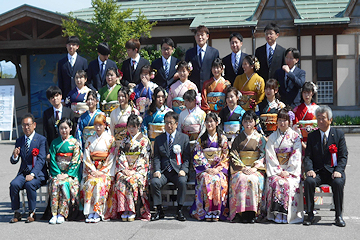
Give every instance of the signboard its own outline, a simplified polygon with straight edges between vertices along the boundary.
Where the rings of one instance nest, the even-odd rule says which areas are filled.
[[[13,118],[14,108],[14,96],[15,86],[13,85],[6,85],[4,86],[0,86],[0,131],[11,131],[12,133],[13,127],[13,122],[14,116]]]

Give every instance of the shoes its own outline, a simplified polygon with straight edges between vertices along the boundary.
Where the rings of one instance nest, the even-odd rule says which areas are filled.
[[[124,211],[122,215],[121,216],[123,222],[124,220],[124,222],[128,220],[128,211]]]
[[[19,221],[21,221],[22,215],[20,212],[14,212],[14,216],[13,217],[10,221],[10,223],[15,223]]]
[[[57,222],[57,224],[61,224],[64,223],[65,219],[62,215],[58,215],[57,218],[56,224]]]
[[[335,225],[341,227],[345,227],[346,225],[346,224],[342,217],[340,216],[339,216],[335,218]]]
[[[281,223],[285,224],[289,223],[287,221],[287,215],[286,214],[282,214],[282,219]]]
[[[212,218],[212,214],[211,213],[207,213],[205,216],[205,220],[209,222],[210,222]]]
[[[36,220],[36,216],[34,211],[30,212],[29,213],[29,217],[27,217],[27,221],[26,219],[25,223],[30,223],[35,221]]]
[[[186,219],[181,210],[178,210],[176,215],[176,219],[180,221],[186,221]]]
[[[212,222],[216,222],[219,221],[219,215],[217,215],[213,214],[211,220]]]
[[[85,221],[86,223],[90,223],[93,222],[94,214],[95,213],[90,213]]]
[[[308,215],[308,217],[304,220],[303,225],[308,226],[312,225],[313,224],[315,219],[314,215]]]
[[[278,213],[276,216],[276,219],[275,217],[274,222],[278,223],[282,223],[282,214]]]
[[[132,212],[129,212],[128,218],[128,222],[129,220],[130,222],[135,220],[136,214]]]
[[[235,217],[231,220],[231,223],[241,223],[242,222],[242,218],[239,213],[236,213]]]
[[[100,222],[101,219],[99,214],[98,213],[94,213],[94,214],[93,218],[91,222],[93,223],[97,223]]]
[[[56,224],[57,222],[57,216],[53,216],[49,221],[49,224]]]
[[[163,219],[165,217],[164,213],[162,209],[158,209],[155,214],[154,213],[151,217],[151,221],[155,221],[161,219]]]

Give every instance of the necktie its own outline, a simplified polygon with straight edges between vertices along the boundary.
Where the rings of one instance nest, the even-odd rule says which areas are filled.
[[[135,67],[136,61],[134,60],[132,60],[132,71],[134,72],[135,71]]]
[[[59,110],[56,110],[56,120],[59,120]]]
[[[325,133],[324,132],[323,139],[323,152],[325,153],[326,150],[327,140]]]
[[[74,57],[71,57],[70,59],[70,63],[73,68],[74,65]]]
[[[270,64],[271,65],[274,52],[274,51],[272,47],[269,47],[269,51],[268,64],[270,68]]]
[[[105,64],[104,61],[101,65],[100,74],[101,74],[101,78],[105,77],[104,76],[104,72],[106,72],[104,70]]]
[[[240,55],[239,57],[236,53],[235,55],[235,61],[234,70],[235,74],[237,74],[239,65],[239,63]]]
[[[169,144],[168,144],[170,156],[171,156],[171,155],[173,151],[173,139],[172,135],[169,135]],[[170,172],[171,172],[172,168],[173,169],[171,164],[169,161],[169,164],[166,168],[167,171]]]
[[[202,66],[203,60],[202,55],[203,49],[200,49],[199,54],[200,65]]]
[[[285,89],[287,89],[289,79],[287,74],[286,73],[285,80]]]
[[[165,73],[167,79],[169,75],[169,65],[168,61],[166,61],[165,66]]]
[[[26,156],[27,156],[29,152],[30,143],[30,139],[28,136],[26,139],[25,148],[25,152]]]

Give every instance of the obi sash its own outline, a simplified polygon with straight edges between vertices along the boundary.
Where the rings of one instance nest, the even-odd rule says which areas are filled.
[[[84,142],[86,142],[88,138],[95,135],[96,133],[94,126],[86,126],[83,130],[83,138]]]
[[[108,115],[109,116],[111,112],[120,106],[119,102],[117,101],[112,101],[108,102],[102,105],[102,111]]]
[[[56,153],[56,161],[59,168],[62,172],[67,172],[73,155],[73,153]]]
[[[140,97],[136,99],[136,108],[138,109],[140,113],[144,113],[146,110],[147,105],[148,107],[148,99],[145,97]]]
[[[261,120],[264,124],[266,128],[266,131],[276,131],[277,129],[277,114],[261,114],[260,117]]]
[[[119,123],[121,124],[116,124],[114,128],[114,134],[115,139],[117,142],[122,140],[126,137],[127,129],[126,125],[128,124],[125,123]]]
[[[175,112],[179,114],[186,108],[184,104],[184,99],[181,97],[177,97],[172,100],[172,107],[174,111]]]
[[[152,139],[152,142],[155,138],[164,132],[165,132],[165,123],[149,123],[149,128],[148,135],[151,141]]]
[[[138,158],[140,156],[141,152],[125,152],[125,154],[129,167],[129,168],[133,168],[133,166]]]
[[[211,111],[219,111],[223,108],[225,107],[225,93],[219,92],[211,92],[207,94],[207,102],[209,106]]]
[[[251,108],[250,107],[250,99],[252,99],[256,100],[256,97],[257,93],[252,91],[241,91],[242,95],[240,99],[239,100],[239,104],[242,108],[247,109]]]
[[[198,137],[200,133],[201,127],[201,125],[199,124],[193,124],[189,125],[184,125],[182,128],[182,132],[188,135],[189,137],[189,141],[192,141],[197,140]]]
[[[317,125],[317,120],[300,120],[298,123],[303,138],[307,138],[309,133],[310,133],[318,128]]]
[[[103,166],[109,154],[108,152],[96,151],[90,153],[90,156],[97,170],[100,170]]]
[[[240,132],[240,122],[238,121],[227,121],[229,122],[224,122],[224,131],[227,138],[231,138]]]
[[[89,110],[89,108],[86,103],[82,102],[75,102],[71,104],[71,108],[74,112],[76,117],[79,117],[80,116],[88,110]]]
[[[290,157],[290,152],[286,152],[284,153],[276,153],[276,155],[280,165],[287,165]]]
[[[221,158],[220,159],[221,153],[221,148],[216,148],[210,147],[212,148],[207,148],[203,149],[203,151],[204,155],[208,162],[212,167],[216,165],[220,162]]]
[[[260,153],[257,151],[240,151],[239,154],[242,162],[247,166],[251,167],[253,166],[255,161],[259,159]]]

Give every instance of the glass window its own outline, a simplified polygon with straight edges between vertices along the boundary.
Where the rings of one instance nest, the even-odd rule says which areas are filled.
[[[16,69],[15,65],[11,62],[9,61],[7,62],[3,60],[4,61],[0,61],[0,78],[15,78],[16,76]]]
[[[317,78],[318,91],[317,96],[317,101],[318,103],[327,104],[332,104],[333,102],[333,64],[332,60],[317,60],[316,64]]]
[[[263,20],[285,20],[292,19],[292,18],[289,11],[283,1],[284,0],[269,0],[266,5],[265,8],[262,13],[261,18]]]

